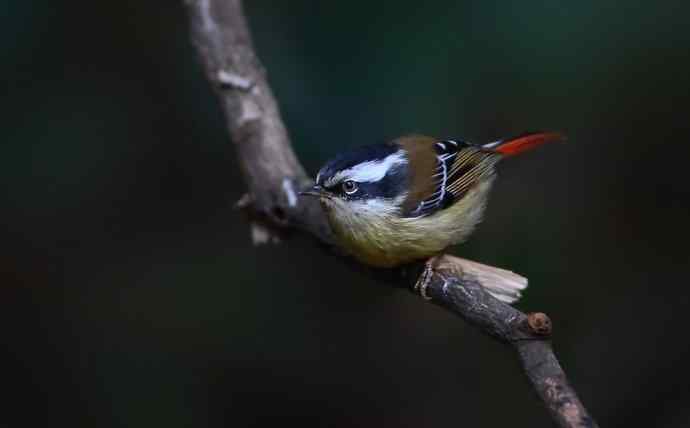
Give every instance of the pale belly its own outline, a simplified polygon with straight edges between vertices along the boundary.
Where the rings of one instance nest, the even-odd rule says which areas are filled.
[[[459,201],[452,206],[426,217],[414,218],[399,217],[393,213],[362,209],[357,212],[344,212],[332,206],[325,208],[331,225],[339,243],[346,251],[365,264],[380,267],[392,267],[434,256],[448,247],[465,241],[472,232],[481,219],[492,180],[487,180],[470,191]]]

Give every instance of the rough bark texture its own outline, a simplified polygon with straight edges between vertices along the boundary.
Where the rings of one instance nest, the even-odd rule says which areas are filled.
[[[561,427],[597,427],[596,423],[588,413],[570,384],[554,353],[549,339],[552,331],[551,321],[546,314],[538,313],[526,314],[492,297],[473,275],[466,275],[462,267],[462,262],[458,263],[457,258],[444,255],[435,265],[433,279],[427,290],[432,301],[456,313],[473,325],[502,342],[511,345],[516,349],[522,366],[529,380],[540,398],[546,406],[556,424]]]
[[[299,198],[296,192],[312,184],[294,153],[264,71],[255,54],[240,0],[186,0],[193,39],[208,77],[222,104],[231,140],[236,146],[240,165],[247,183],[248,193],[238,204],[253,213],[252,233],[256,243],[274,238],[275,228],[296,227],[329,244],[333,242],[331,231],[317,202],[310,198]],[[525,314],[491,296],[481,284],[481,276],[476,274],[478,263],[450,256],[442,256],[435,261],[426,295],[431,298],[431,302],[452,311],[480,330],[515,349],[528,379],[550,413],[556,425],[562,427],[597,427],[578,398],[553,352],[550,341],[551,325],[549,318],[543,313]],[[423,266],[416,265],[397,270],[387,277],[414,286]],[[518,275],[508,273],[513,281]]]
[[[267,82],[264,70],[255,54],[248,27],[238,0],[187,0],[193,41],[199,53],[207,75],[222,104],[230,137],[237,148],[239,162],[249,190],[248,196],[241,201],[243,207],[251,206],[252,210],[275,226],[296,226],[309,232],[327,242],[332,242],[331,233],[316,201],[304,201],[298,198],[297,191],[311,182],[293,151],[275,99]],[[258,242],[269,238],[271,231],[254,222],[253,238]]]

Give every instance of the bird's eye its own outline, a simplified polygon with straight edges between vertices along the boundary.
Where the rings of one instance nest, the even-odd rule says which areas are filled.
[[[342,183],[342,187],[343,191],[347,194],[353,194],[358,191],[358,186],[356,182],[351,180],[347,180]]]

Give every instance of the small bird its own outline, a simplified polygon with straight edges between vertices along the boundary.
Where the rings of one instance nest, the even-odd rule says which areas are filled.
[[[337,156],[322,167],[317,176],[315,186],[302,194],[319,197],[337,241],[346,251],[365,264],[380,267],[392,267],[436,256],[448,247],[465,241],[481,220],[492,183],[496,177],[495,166],[500,160],[523,152],[545,143],[563,140],[563,135],[553,132],[535,132],[478,146],[461,140],[439,140],[431,137],[418,135],[404,136],[383,144],[364,146]]]

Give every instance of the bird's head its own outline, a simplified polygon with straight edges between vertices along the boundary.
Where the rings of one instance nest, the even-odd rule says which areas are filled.
[[[331,217],[373,214],[383,214],[398,210],[401,202],[405,198],[408,178],[408,159],[405,151],[395,144],[379,144],[360,147],[337,156],[325,164],[317,174],[315,187],[303,194],[319,197],[324,208]]]

